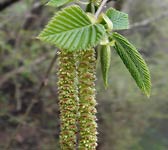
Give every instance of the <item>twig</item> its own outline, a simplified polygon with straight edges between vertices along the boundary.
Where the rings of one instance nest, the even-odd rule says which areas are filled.
[[[15,89],[15,93],[16,105],[16,109],[17,111],[21,110],[22,103],[20,97],[21,96],[20,93],[20,84],[21,83],[17,82],[17,78],[14,78]],[[19,64],[16,58],[17,58],[16,55],[18,52],[19,47],[20,43],[21,40],[19,39],[21,38],[20,35],[20,30],[18,33],[17,31],[15,43],[14,46],[13,50],[14,48],[12,55],[13,53],[14,59],[14,67],[16,70],[19,66]]]
[[[2,84],[4,83],[11,78],[16,75],[25,71],[26,70],[28,69],[26,68],[32,68],[32,66],[35,66],[39,64],[48,58],[49,55],[44,55],[46,56],[43,56],[39,58],[38,58],[34,61],[28,66],[22,66],[16,69],[11,71],[0,77],[1,81],[0,79],[0,86],[4,85]]]
[[[7,0],[5,1],[0,3],[0,11],[2,11],[6,9],[6,8],[19,1],[21,0]]]
[[[39,102],[38,101],[37,99],[42,90],[46,85],[48,80],[49,75],[56,61],[57,57],[57,53],[56,53],[49,66],[45,75],[44,79],[41,83],[38,89],[37,93],[34,97],[26,110],[25,115],[24,113],[23,118],[16,128],[14,132],[11,136],[11,137],[8,142],[4,150],[9,150],[10,146],[11,146],[14,139],[16,135],[19,131],[23,123],[27,118],[31,111],[35,103]]]
[[[106,3],[107,3],[108,0],[103,0],[100,6],[95,14],[95,17],[98,18],[98,17]]]
[[[26,18],[23,24],[22,28],[25,30],[27,30],[31,28],[35,21],[38,21],[38,17],[39,19],[42,12],[43,8],[44,5],[40,2],[35,2],[32,7],[29,13],[28,14],[27,16],[26,14]]]
[[[164,18],[167,17],[168,17],[168,11],[164,12],[159,15],[155,17],[151,17],[139,22],[133,23],[132,26],[131,24],[129,29],[134,29],[134,28],[146,26],[150,24],[151,23]]]

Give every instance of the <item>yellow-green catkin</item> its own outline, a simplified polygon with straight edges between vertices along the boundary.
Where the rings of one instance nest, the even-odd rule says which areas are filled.
[[[95,92],[96,92],[95,87],[95,82],[96,78],[95,74],[96,70],[96,62],[95,53],[94,49],[90,49],[92,50],[80,51],[78,56],[79,56],[78,76],[78,80],[79,100],[79,110],[78,108],[79,116],[78,122],[79,126],[79,138],[78,149],[81,150],[95,150],[97,145],[97,128],[96,117],[95,115],[97,111],[96,110],[95,105],[96,107]]]
[[[60,51],[58,53],[58,67],[59,65],[58,72],[58,90],[59,98],[60,118],[60,123],[61,127],[60,136],[60,144],[61,150],[74,150],[76,149],[77,141],[76,137],[77,131],[76,120],[77,122],[78,99],[78,95],[76,73],[76,67],[75,54],[70,52]]]

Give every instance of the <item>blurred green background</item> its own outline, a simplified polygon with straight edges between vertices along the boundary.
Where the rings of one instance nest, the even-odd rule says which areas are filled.
[[[121,31],[140,51],[150,68],[152,80],[152,92],[150,98],[145,97],[137,87],[129,73],[113,49],[112,50],[112,61],[109,78],[109,87],[106,91],[104,88],[99,65],[97,68],[97,94],[98,108],[97,118],[98,116],[99,144],[97,150],[168,150],[168,0],[147,0],[143,1],[135,0],[119,0],[109,2],[107,7],[114,7],[129,14],[130,25],[130,29],[126,31]],[[24,122],[22,121],[25,112],[36,95],[37,95],[40,84],[43,80],[48,67],[56,52],[56,48],[40,41],[35,38],[49,20],[58,9],[44,6],[45,0],[19,0],[4,9],[1,9],[2,4],[9,0],[0,0],[0,150],[4,150],[13,132],[15,132],[17,125],[22,123],[22,125],[16,134],[12,143],[11,150],[55,150],[59,149],[58,139],[59,135],[59,116],[57,88],[57,75],[56,77],[57,66],[56,62],[48,79],[48,83],[39,94],[36,98],[36,102],[29,115]]]

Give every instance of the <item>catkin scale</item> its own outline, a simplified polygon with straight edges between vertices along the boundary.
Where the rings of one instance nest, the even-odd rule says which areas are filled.
[[[111,49],[109,45],[102,45],[100,49],[100,58],[101,66],[102,74],[104,82],[105,87],[109,86],[108,85],[108,76],[111,60]]]

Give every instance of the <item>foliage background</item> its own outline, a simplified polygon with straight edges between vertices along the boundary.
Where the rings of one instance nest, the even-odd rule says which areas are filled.
[[[97,113],[99,128],[99,143],[98,150],[164,150],[168,149],[168,92],[168,38],[168,19],[168,0],[152,0],[141,1],[135,0],[129,0],[123,1],[121,0],[117,2],[109,2],[108,7],[113,6],[129,14],[131,25],[138,22],[138,26],[122,32],[140,51],[150,68],[152,79],[152,93],[150,99],[146,98],[138,89],[116,53],[112,49],[112,63],[110,73],[109,86],[108,91],[104,89],[99,66],[97,70],[98,81],[96,82],[97,86],[98,115]],[[37,93],[40,83],[44,79],[45,73],[56,51],[56,48],[45,44],[39,41],[35,38],[44,26],[53,15],[56,9],[48,7],[44,7],[45,0],[27,0],[23,1],[19,1],[2,11],[0,11],[0,150],[4,148],[10,138],[12,133],[16,130],[16,126],[20,123],[26,110],[33,98]],[[35,104],[28,118],[24,121],[22,126],[15,136],[11,150],[52,150],[59,149],[58,143],[59,127],[59,117],[57,88],[56,84],[57,80],[56,72],[57,64],[55,64],[49,77],[47,85],[39,95]],[[149,22],[145,25],[140,24],[145,20]],[[157,18],[151,21],[150,20],[151,17]],[[0,3],[2,3],[6,0],[1,0]],[[159,17],[159,15],[165,13]]]

